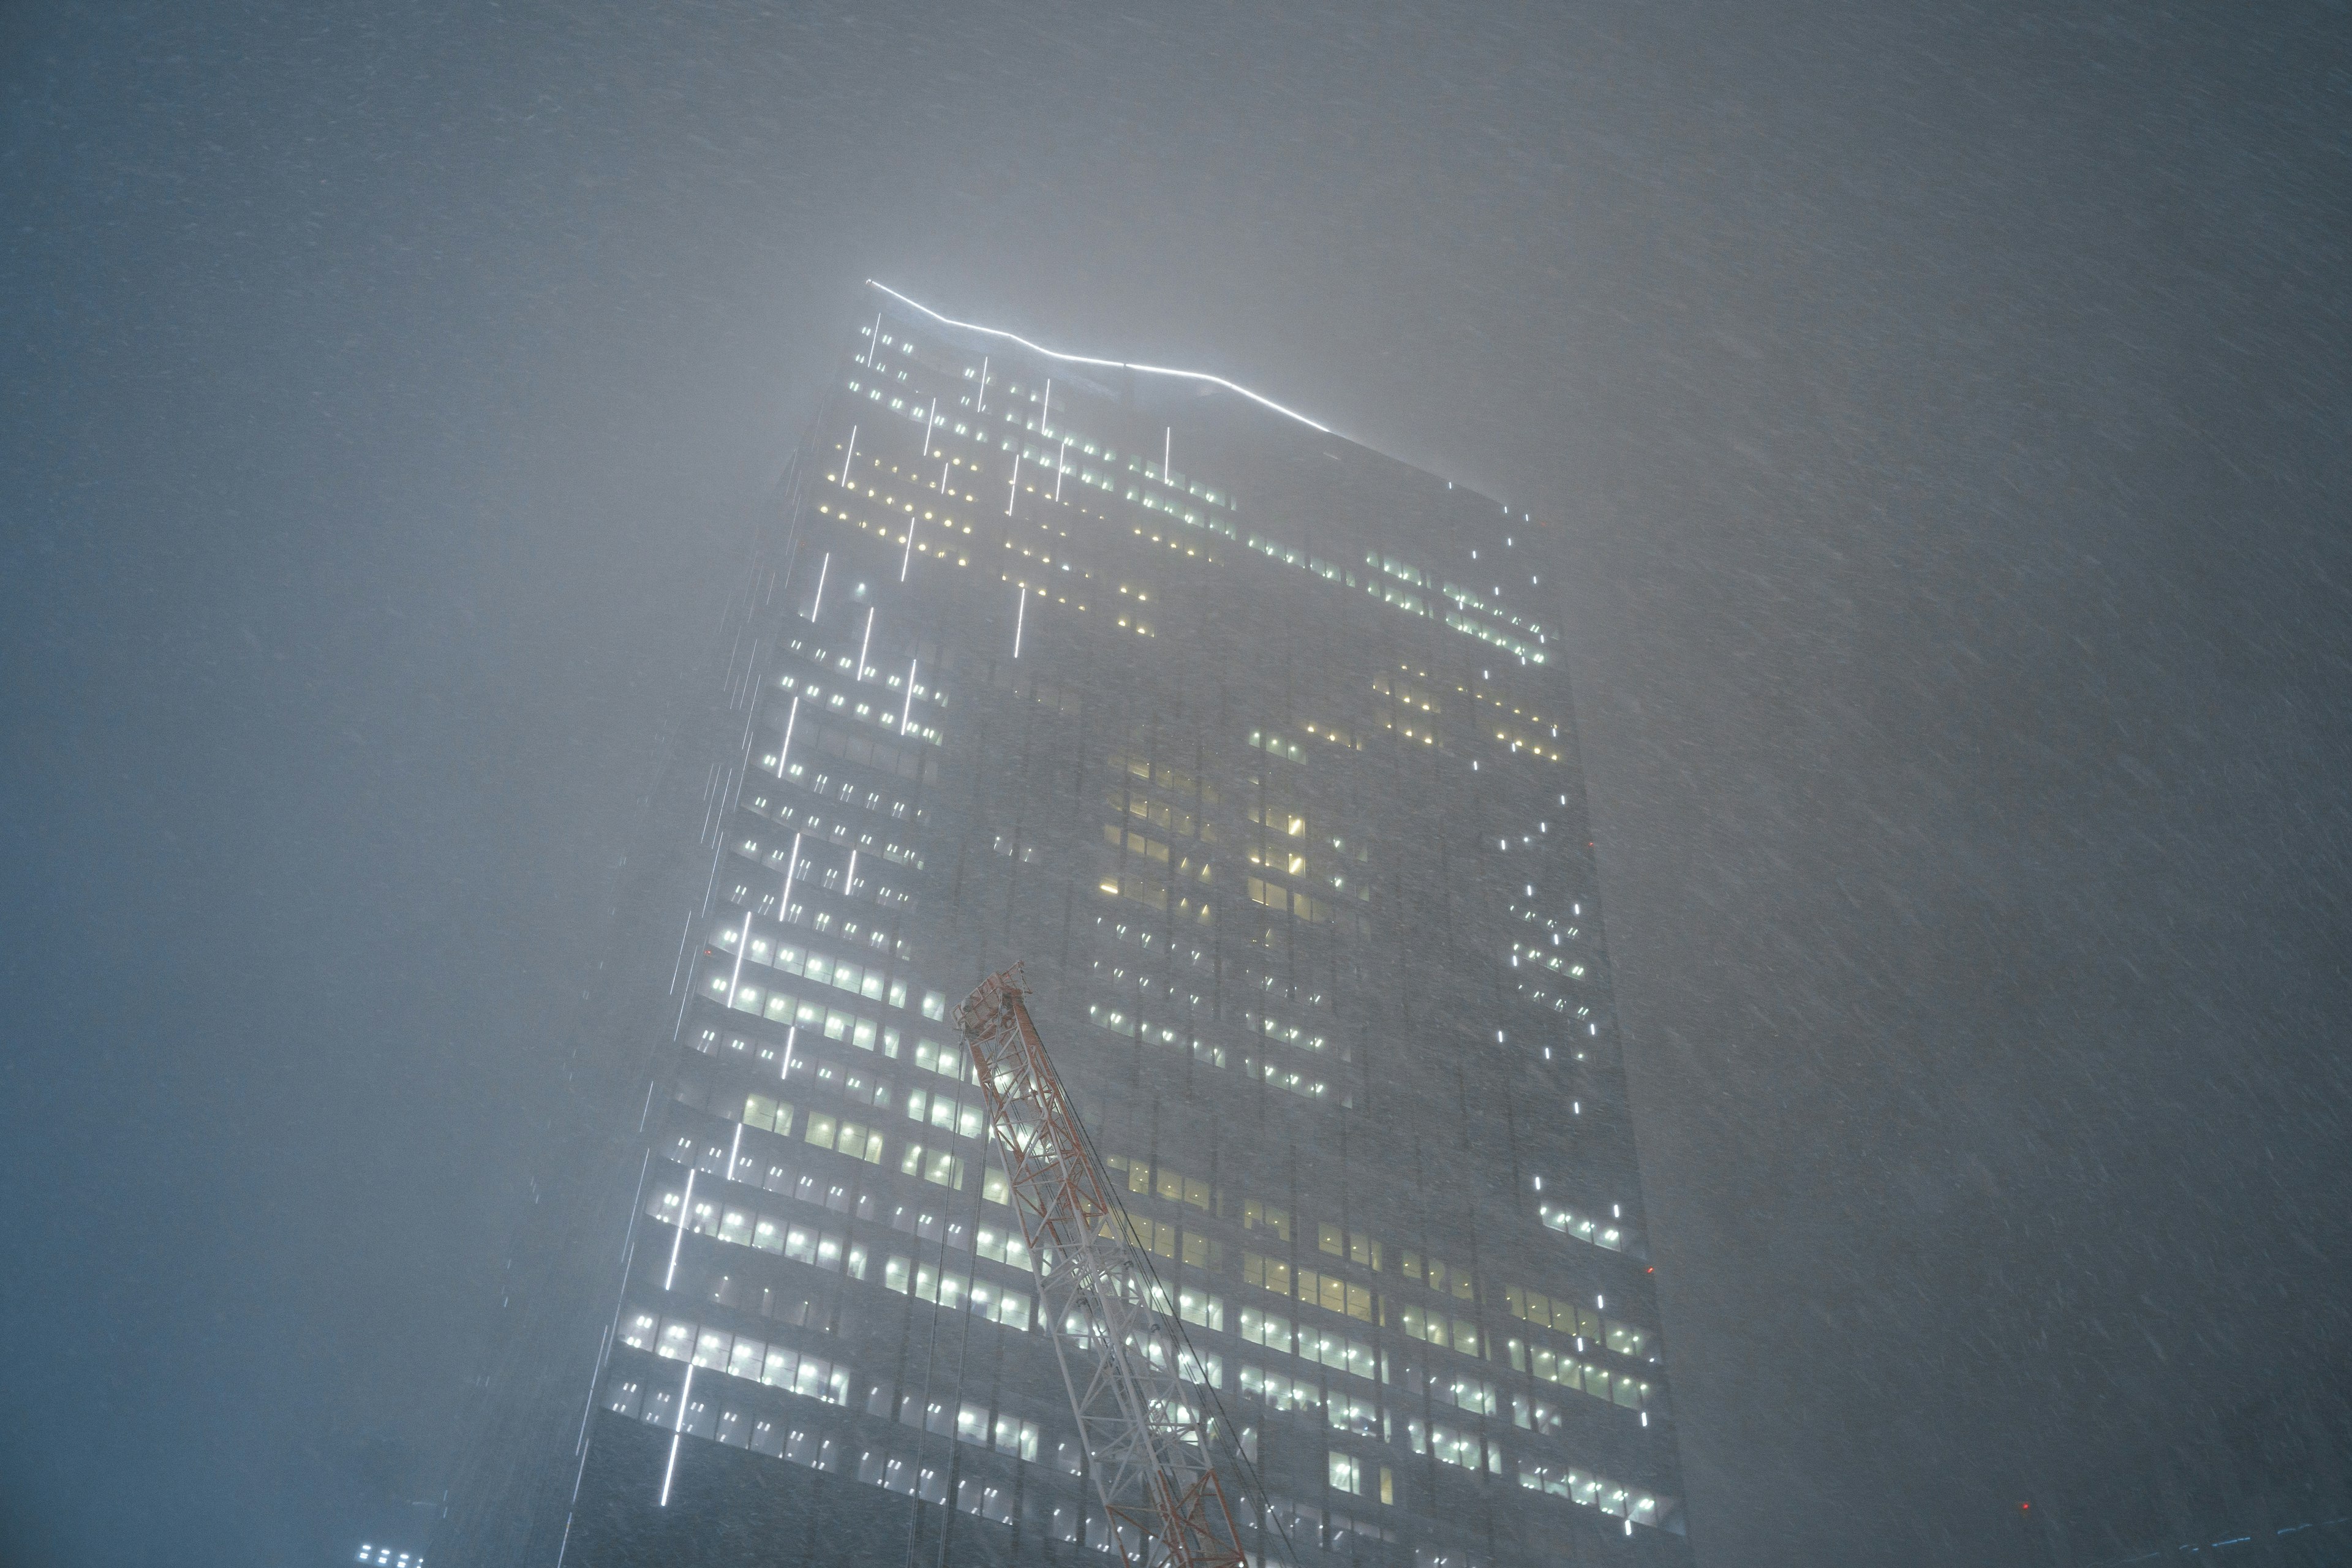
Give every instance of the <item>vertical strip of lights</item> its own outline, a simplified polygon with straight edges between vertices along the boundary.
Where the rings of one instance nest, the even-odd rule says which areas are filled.
[[[799,698],[795,695],[792,700],[775,771],[779,780],[785,776],[789,757],[789,750],[796,722]]]
[[[975,412],[984,412],[985,405],[985,391],[988,381],[989,357],[984,353],[979,379],[980,383]]]
[[[1013,653],[1013,657],[1016,659],[1020,657],[1025,615],[1026,584],[1020,589],[1020,597],[1016,613],[1016,625]]]
[[[728,1006],[732,1008],[740,985],[740,978],[744,954],[749,946],[751,924],[749,907],[742,911],[743,918],[737,937],[737,950],[728,992]]]
[[[1016,449],[1008,492],[1007,516],[1013,515],[1018,486],[1019,470],[1022,454]]]
[[[845,488],[850,488],[850,467],[854,458],[856,436],[857,432],[857,426],[853,425],[848,437],[843,468],[838,482]]]
[[[1045,381],[1043,397],[1043,405],[1038,427],[1040,436],[1050,439],[1050,403],[1052,384],[1052,380],[1049,375]]]
[[[935,396],[925,416],[925,437],[922,456],[928,457],[931,436],[932,426],[936,419],[937,401]]]
[[[907,694],[898,731],[903,737],[907,733],[911,711],[911,704],[915,692],[916,673],[919,664],[919,658],[911,659],[907,679]]]
[[[693,916],[689,911],[682,926],[681,940],[677,954],[674,962],[673,976],[667,994],[676,994],[679,977],[683,971],[683,958],[690,931]]]
[[[858,852],[854,848],[850,854],[845,872],[842,888],[845,900],[852,895],[854,885],[855,871]]]
[[[801,851],[803,834],[795,832],[780,900],[779,917],[780,925],[790,923],[792,918],[789,904],[790,890],[796,875]]]
[[[1162,482],[1172,487],[1172,426],[1164,427],[1163,445],[1163,462],[1161,475]]]
[[[680,1394],[678,1412],[664,1477],[658,1506],[667,1508],[677,1457],[695,1366],[689,1358]]]
[[[868,669],[866,660],[876,613],[877,606],[869,606],[869,611],[862,637],[856,668],[856,679],[862,681]]]
[[[829,568],[829,551],[822,557],[819,575],[810,616],[812,623],[816,621],[821,612],[822,600]]]
[[[1060,502],[1064,474],[1066,468],[1067,453],[1070,443],[1069,437],[1065,437],[1062,441],[1059,458],[1057,461],[1054,499],[1056,502]]]
[[[869,368],[875,368],[876,364],[875,357],[880,344],[880,335],[879,329],[884,318],[878,311],[877,320],[869,337],[867,363]]]
[[[907,533],[902,552],[901,572],[899,581],[903,584],[907,579],[910,563],[912,542],[916,527],[916,520],[910,509],[907,528]]]
[[[664,1291],[672,1289],[683,1237],[690,1221],[692,1194],[696,1176],[699,1173],[695,1167],[689,1167],[688,1177],[683,1198],[677,1230],[674,1237],[673,1250],[666,1271]]]

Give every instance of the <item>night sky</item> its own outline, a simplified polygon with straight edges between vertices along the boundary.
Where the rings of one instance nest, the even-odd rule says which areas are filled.
[[[1934,5],[1883,0],[1422,6],[13,5],[0,15],[0,1556],[8,1563],[326,1564],[383,1496],[437,1496],[546,1137],[545,1117],[669,709],[698,692],[727,573],[842,346],[866,278],[1054,345],[1223,373],[1378,447],[1553,519],[1697,1553],[1707,1566],[2020,1563],[2017,1502],[2087,1486],[2267,1390],[2344,1373],[2352,1241],[2352,15],[2343,6]]]

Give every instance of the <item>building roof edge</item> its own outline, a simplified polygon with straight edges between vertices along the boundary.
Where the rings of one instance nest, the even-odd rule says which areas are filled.
[[[1237,384],[1211,374],[1066,353],[1044,347],[1011,331],[950,318],[870,278],[867,285],[945,325],[1008,340],[1041,355],[1062,361],[1165,375],[1211,384],[1235,393],[1324,435],[1336,434],[1328,426]]]

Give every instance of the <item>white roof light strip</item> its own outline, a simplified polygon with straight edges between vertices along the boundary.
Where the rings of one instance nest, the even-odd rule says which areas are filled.
[[[1042,347],[1012,332],[951,319],[869,278],[867,285],[946,325],[1009,340],[1038,354],[1070,363],[1127,369],[1154,374],[1165,374],[1212,384],[1240,395],[1269,409],[1297,421],[1320,433],[1329,434],[1329,428],[1270,399],[1221,377],[1203,373],[1062,353]]]

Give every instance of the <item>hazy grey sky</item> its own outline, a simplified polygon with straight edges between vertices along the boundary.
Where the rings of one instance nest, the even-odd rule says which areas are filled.
[[[2342,1363],[2352,766],[2352,541],[2347,541],[2352,26],[2341,4],[2217,9],[1851,4],[1334,6],[19,5],[0,14],[0,1019],[2,1557],[34,1563],[331,1562],[371,1488],[434,1488],[547,1127],[542,1114],[667,707],[685,692],[731,555],[822,380],[866,276],[1047,342],[1224,373],[1373,445],[1554,518],[1699,1556],[1720,1565],[2014,1562],[2011,1510],[2258,1391]]]

